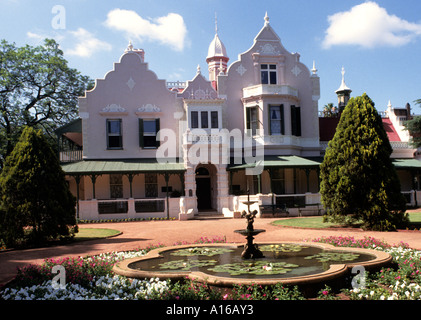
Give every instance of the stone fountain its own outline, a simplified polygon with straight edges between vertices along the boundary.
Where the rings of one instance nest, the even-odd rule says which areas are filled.
[[[382,267],[390,264],[392,260],[391,255],[382,251],[357,248],[339,248],[323,243],[300,243],[283,241],[263,243],[259,241],[260,247],[253,242],[255,235],[266,231],[262,229],[254,229],[253,223],[258,210],[251,211],[249,207],[257,202],[250,200],[250,195],[248,191],[247,201],[242,203],[247,204],[247,211],[242,211],[242,217],[246,218],[247,228],[233,231],[245,236],[247,240],[247,244],[225,243],[182,245],[154,249],[144,256],[124,260],[116,264],[113,268],[115,273],[129,277],[142,279],[158,277],[175,281],[183,281],[187,278],[204,282],[210,285],[231,288],[235,285],[247,284],[274,285],[281,282],[285,285],[297,285],[307,291],[309,296],[314,295],[325,285],[337,285],[341,289],[350,278],[352,269],[357,266],[366,270],[378,270]]]
[[[247,228],[245,229],[235,230],[234,232],[238,233],[244,236],[246,236],[247,242],[244,246],[244,250],[241,255],[243,259],[256,259],[264,257],[263,253],[259,250],[258,245],[253,243],[254,236],[258,234],[267,231],[263,229],[254,229],[253,223],[256,216],[258,212],[256,209],[252,213],[249,207],[258,201],[250,201],[250,192],[248,189],[247,194],[247,201],[242,203],[247,204],[247,212],[245,211],[242,212],[241,217],[244,218],[245,216],[247,223]]]

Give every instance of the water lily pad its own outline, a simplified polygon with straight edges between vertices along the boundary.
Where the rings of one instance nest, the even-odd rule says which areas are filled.
[[[277,252],[300,252],[302,249],[307,248],[309,248],[298,244],[275,244],[273,245],[266,245],[260,246],[260,250],[262,251]]]
[[[358,258],[359,254],[354,253],[342,252],[324,252],[313,255],[305,257],[305,259],[315,259],[319,261],[320,262],[341,261],[352,261]]]
[[[263,275],[269,275],[284,274],[290,271],[294,268],[299,267],[298,265],[284,262],[253,261],[255,262],[241,262],[228,264],[218,265],[209,269],[210,271],[219,272],[224,272],[228,273],[233,276],[238,275],[248,274]]]
[[[196,268],[215,265],[218,262],[214,260],[188,260],[190,261],[182,260],[174,260],[176,261],[171,261],[160,264],[159,265],[160,269],[177,270],[184,271],[188,271],[192,269],[192,268]]]
[[[235,251],[233,250],[228,248],[208,247],[191,247],[193,248],[189,248],[181,249],[171,253],[171,255],[182,256],[208,256],[208,257],[226,253]]]

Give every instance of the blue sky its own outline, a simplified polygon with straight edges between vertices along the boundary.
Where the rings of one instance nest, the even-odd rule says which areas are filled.
[[[346,69],[345,79],[354,96],[367,92],[376,104],[378,111],[384,111],[390,99],[394,107],[404,107],[408,101],[416,114],[421,114],[421,109],[412,102],[421,97],[421,0],[379,0],[375,1],[353,0],[263,0],[259,1],[239,0],[135,0],[117,1],[101,0],[64,0],[58,1],[0,0],[0,38],[21,45],[39,45],[45,37],[54,38],[60,45],[70,66],[93,78],[103,78],[118,60],[131,39],[135,48],[144,48],[146,61],[159,78],[171,81],[192,79],[195,75],[197,65],[201,66],[203,75],[207,75],[206,58],[208,47],[215,34],[215,12],[218,20],[218,34],[226,47],[231,63],[238,59],[238,54],[246,51],[252,46],[254,38],[263,26],[266,10],[271,24],[287,50],[301,53],[301,61],[311,69],[314,59],[321,79],[321,98],[319,102],[319,110],[327,103],[337,103],[335,91],[340,85],[342,65]]]

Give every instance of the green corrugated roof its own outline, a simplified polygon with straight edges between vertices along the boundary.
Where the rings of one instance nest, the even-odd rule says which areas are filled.
[[[265,168],[273,167],[296,168],[308,168],[312,167],[315,168],[319,167],[322,161],[322,158],[307,158],[296,156],[284,156],[268,155],[264,157],[264,162],[263,164]],[[256,165],[253,163],[243,163],[241,164],[232,164],[229,166],[229,170],[236,170],[250,168],[252,168]]]
[[[392,161],[396,169],[421,169],[421,161],[416,159],[392,159]]]
[[[66,174],[101,174],[124,173],[136,173],[159,172],[181,172],[185,171],[184,164],[176,162],[170,162],[164,163],[164,161],[160,162],[155,159],[131,159],[129,160],[87,160],[78,162],[62,164],[62,168]]]

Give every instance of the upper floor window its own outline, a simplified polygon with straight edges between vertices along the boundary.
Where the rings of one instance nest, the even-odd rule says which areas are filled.
[[[258,112],[258,108],[257,106],[255,107],[250,107],[246,108],[246,127],[249,133],[250,131],[251,135],[256,135],[257,131],[258,128],[259,130],[259,121]]]
[[[202,111],[200,112],[201,116],[201,128],[207,128],[209,127],[208,122],[208,111]]]
[[[160,129],[160,119],[139,119],[139,143],[141,148],[158,148],[160,144],[160,140],[157,140],[157,135]]]
[[[122,139],[122,120],[120,119],[107,119],[106,126],[107,124],[107,148],[110,149],[121,149],[123,148]]]
[[[219,112],[217,111],[191,111],[190,114],[190,128],[194,129],[199,128],[205,129],[212,128],[218,129],[219,127]]]
[[[284,110],[283,105],[270,105],[269,108],[270,133],[270,135],[281,135],[285,134],[284,123]]]
[[[211,114],[211,128],[219,128],[218,119],[218,111],[211,111],[210,116]]]
[[[261,64],[261,83],[264,84],[277,84],[277,69],[276,64]]]
[[[197,128],[199,128],[198,111],[191,111],[191,127],[192,129]]]

